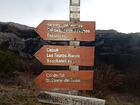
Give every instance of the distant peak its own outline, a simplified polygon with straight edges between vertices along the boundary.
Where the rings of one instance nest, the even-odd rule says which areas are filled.
[[[119,32],[113,29],[108,29],[110,30],[97,30],[97,33],[119,33]]]
[[[26,30],[35,29],[32,27],[30,27],[26,25],[18,24],[20,23],[10,22],[0,22],[0,24],[5,25],[12,26],[10,27],[15,27],[22,30]]]

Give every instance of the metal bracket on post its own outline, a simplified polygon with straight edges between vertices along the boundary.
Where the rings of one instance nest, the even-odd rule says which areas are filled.
[[[74,46],[75,47],[80,45],[80,41],[70,41],[69,44],[70,46]]]
[[[69,66],[69,69],[72,71],[78,71],[79,70],[79,66]]]

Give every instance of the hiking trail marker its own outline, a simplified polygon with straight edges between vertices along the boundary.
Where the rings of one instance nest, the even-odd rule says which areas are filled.
[[[51,89],[56,90],[92,90],[93,88],[93,71],[86,70],[82,71],[62,71],[58,70],[60,71],[43,71],[36,79],[37,84],[43,89],[46,90],[53,90]]]
[[[35,57],[44,65],[65,66],[75,66],[73,65],[82,66],[94,66],[94,59],[93,61],[94,53],[94,48],[92,47],[83,47],[77,46],[79,47],[67,46],[56,46],[44,45],[37,53],[36,51]]]
[[[40,23],[40,25],[36,28],[36,32],[39,34],[42,39],[46,40],[57,41],[62,41],[60,40],[65,41],[75,40],[84,41],[95,41],[95,22],[91,22],[81,21],[83,22],[75,21],[77,22],[73,21],[64,21],[44,20],[44,21]]]
[[[69,41],[69,45],[50,45],[45,45],[36,52],[34,56],[44,65],[53,66],[69,66],[69,70],[57,70],[59,71],[53,70],[44,70],[35,80],[36,83],[41,89],[46,90],[52,91],[61,90],[65,90],[69,91],[70,94],[77,93],[79,92],[76,90],[93,90],[93,82],[94,72],[95,71],[86,69],[82,70],[79,70],[79,66],[93,67],[94,65],[94,46],[80,46],[80,41],[87,42],[94,42],[95,40],[95,22],[84,21],[80,21],[80,0],[70,0],[70,21],[50,20],[45,20],[39,24],[37,28],[36,27],[36,31],[39,35],[44,41],[56,41],[56,44],[57,44],[57,41]],[[65,95],[57,93],[46,92],[42,92],[38,97],[39,102],[47,103],[63,105],[105,105],[105,101],[104,100],[89,98],[79,96]]]

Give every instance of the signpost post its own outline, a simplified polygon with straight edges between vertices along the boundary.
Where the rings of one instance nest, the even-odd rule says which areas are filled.
[[[59,45],[45,45],[40,49],[36,52],[34,56],[44,65],[51,66],[69,66],[69,70],[57,70],[59,71],[51,70],[48,71],[44,70],[35,80],[36,84],[40,86],[43,90],[47,90],[52,91],[57,90],[65,90],[69,91],[70,94],[77,94],[79,89],[80,90],[93,90],[93,82],[94,72],[95,71],[86,69],[87,70],[79,70],[79,66],[84,66],[93,67],[94,65],[94,47],[92,46],[80,46],[80,41],[88,42],[90,41],[94,42],[95,40],[95,22],[81,21],[80,20],[80,0],[70,0],[70,21],[45,20],[42,22],[40,24],[36,29],[36,31],[44,41],[69,41],[69,45],[57,46]],[[105,101],[97,99],[81,97],[80,96],[78,97],[70,95],[65,95],[57,93],[44,92],[39,95],[38,99],[40,102],[47,103],[55,104],[68,105],[105,105]]]
[[[80,21],[80,0],[70,0],[70,21]]]
[[[69,5],[70,9],[70,21],[73,22],[71,21],[76,22],[80,22],[80,0],[70,0],[70,7]],[[76,47],[79,46],[80,42],[81,41],[75,40],[73,40],[69,42],[69,45],[72,46]],[[70,64],[69,69],[73,71],[78,71],[79,70],[79,66],[77,65],[73,65],[71,66]],[[72,90],[74,91],[69,91],[69,94],[78,95],[78,91]],[[72,105],[70,102],[69,105]],[[94,27],[95,29],[95,26]],[[95,40],[95,37],[94,38]]]

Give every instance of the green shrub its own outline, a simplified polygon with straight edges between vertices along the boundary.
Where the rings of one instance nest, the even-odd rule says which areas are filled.
[[[16,71],[16,59],[15,55],[11,52],[9,51],[0,51],[0,77],[3,78],[7,78],[13,76],[14,76],[14,72]]]
[[[96,95],[100,97],[105,97],[103,96],[109,94],[109,92],[114,91],[120,91],[123,85],[125,80],[125,76],[122,74],[117,71],[119,70],[115,70],[112,66],[106,65],[102,65],[96,68],[98,69],[95,71],[95,74],[94,87]]]

